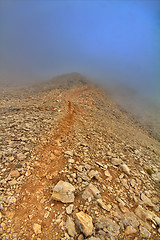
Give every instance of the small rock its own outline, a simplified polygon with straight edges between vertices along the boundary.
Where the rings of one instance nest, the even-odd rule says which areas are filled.
[[[131,179],[130,183],[133,188],[135,187],[136,183],[134,179]]]
[[[107,204],[106,209],[108,211],[110,211],[112,207],[112,205],[111,204]]]
[[[93,199],[93,197],[98,198],[100,197],[100,192],[97,188],[97,187],[90,183],[83,193],[82,196],[83,200],[84,198],[85,200],[90,198]]]
[[[130,170],[126,164],[124,162],[121,166],[122,169],[124,173],[127,173],[125,174],[130,175]]]
[[[17,184],[18,183],[17,180],[13,179],[12,181],[8,181],[9,185],[12,186]]]
[[[148,219],[152,219],[152,215],[151,218],[149,213],[147,213],[147,212],[140,204],[135,210],[135,214],[141,219],[144,221],[146,221]]]
[[[160,225],[160,218],[158,216],[154,216],[153,219],[156,223],[159,227]]]
[[[85,181],[89,182],[90,180],[91,179],[87,176],[87,172],[83,171],[85,172],[78,172],[77,175],[78,176],[77,179],[77,181],[79,177],[80,178],[84,180]]]
[[[125,204],[118,196],[116,199],[119,203],[119,207],[124,214],[126,211]]]
[[[109,171],[107,170],[105,170],[104,174],[106,174],[104,175],[108,177],[108,180],[112,180],[112,177]]]
[[[73,210],[74,205],[72,204],[71,204],[67,207],[66,208],[66,212],[67,214],[71,214]]]
[[[68,150],[70,151],[65,151],[65,154],[70,156],[73,157],[74,153],[73,154],[73,150]]]
[[[140,234],[141,234],[143,238],[148,239],[150,238],[151,234],[147,229],[141,226],[140,227]]]
[[[41,233],[41,225],[36,223],[33,224],[33,229],[36,235]]]
[[[139,226],[139,222],[136,215],[132,212],[128,211],[126,213],[121,216],[122,221],[125,226],[132,226],[133,228],[137,228]]]
[[[124,173],[121,173],[119,177],[119,179],[123,179],[124,177]]]
[[[57,156],[59,156],[61,153],[61,151],[57,149],[54,150],[54,155]]]
[[[128,235],[136,233],[137,231],[134,227],[130,226],[127,226],[125,230],[125,234]]]
[[[137,155],[141,154],[140,153],[137,149],[133,152]]]
[[[58,217],[57,215],[57,219],[54,221],[58,224],[60,224],[62,221],[62,215],[61,213]]]
[[[7,228],[7,226],[3,221],[0,226],[4,229],[2,230],[6,230]]]
[[[71,217],[68,216],[67,218],[66,225],[67,230],[69,235],[73,237],[77,234],[76,233],[75,225]]]
[[[72,173],[71,176],[73,179],[76,179],[76,173]]]
[[[31,175],[31,172],[28,168],[25,174],[27,177]]]
[[[23,160],[27,157],[23,154],[21,153],[19,153],[18,155],[17,153],[17,158],[22,161]]]
[[[12,170],[10,173],[10,177],[14,177],[18,178],[20,175],[19,171],[17,170]]]
[[[14,157],[12,156],[8,158],[10,159],[8,160],[13,161],[14,159]]]
[[[127,189],[129,189],[129,187],[127,179],[123,178],[122,180],[121,178],[121,182],[123,186]]]
[[[93,229],[93,225],[91,216],[90,216],[87,214],[81,211],[82,212],[76,213],[76,222],[80,229],[86,237],[87,237],[91,235],[92,235]]]
[[[83,171],[83,166],[81,164],[80,166],[76,166],[76,169],[81,172]]]
[[[152,177],[155,181],[160,182],[160,172],[159,172],[152,174]]]
[[[70,163],[74,163],[75,162],[74,159],[71,158],[67,161]]]
[[[110,211],[112,207],[109,203],[107,206],[101,198],[100,198],[98,199],[97,200],[98,204],[105,210]]]
[[[80,234],[77,239],[78,240],[84,240],[84,235],[82,234]]]
[[[99,175],[99,173],[96,169],[96,172],[95,170],[91,170],[88,174],[88,175],[90,178],[94,178],[98,179]]]
[[[44,218],[48,218],[48,217],[50,213],[49,211],[46,211],[44,215]]]
[[[113,158],[112,157],[111,162],[114,166],[119,166],[122,162],[122,160],[118,158]]]
[[[110,232],[110,234],[117,236],[119,234],[120,226],[111,218],[105,215],[101,215],[101,217],[100,215],[96,221],[96,229],[106,229],[106,231]]]
[[[144,194],[142,192],[141,196],[141,200],[145,203],[144,204],[151,207],[153,206],[153,204],[149,198]]]
[[[153,209],[155,212],[159,212],[160,211],[160,207],[158,205],[154,205],[153,208]]]
[[[62,240],[70,240],[70,236],[66,233],[63,235],[66,235],[62,238],[60,239]]]
[[[53,190],[52,197],[55,200],[60,201],[64,203],[70,203],[74,202],[74,195],[75,187],[71,184],[67,182],[65,182],[60,180],[54,188]]]
[[[16,198],[13,196],[12,196],[8,198],[8,203],[11,204],[15,203],[16,202]]]
[[[102,240],[98,237],[91,237],[89,238],[87,239],[89,240]]]
[[[159,203],[159,199],[157,197],[153,197],[152,200],[152,201],[154,204],[158,204]]]

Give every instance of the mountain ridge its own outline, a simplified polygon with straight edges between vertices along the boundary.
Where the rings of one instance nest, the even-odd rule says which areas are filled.
[[[0,153],[1,163],[0,183],[1,187],[1,211],[0,216],[2,221],[0,230],[1,238],[20,239],[62,240],[71,239],[101,240],[110,239],[121,240],[136,239],[158,239],[160,231],[160,210],[160,143],[137,125],[128,115],[121,111],[106,92],[96,86],[88,84],[70,87],[55,87],[45,91],[39,90],[26,89],[16,92],[11,92],[7,96],[7,91],[1,96],[0,119],[1,128],[0,137],[0,142],[2,149]]]

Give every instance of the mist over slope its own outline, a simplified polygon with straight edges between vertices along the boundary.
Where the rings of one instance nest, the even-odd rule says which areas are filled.
[[[32,86],[33,91],[50,91],[56,88],[67,89],[81,87],[85,85],[92,85],[97,86],[104,89],[105,93],[110,95],[113,101],[118,105],[121,110],[126,112],[131,118],[133,118],[136,123],[146,130],[147,133],[150,134],[158,140],[160,141],[160,107],[152,101],[141,95],[134,89],[125,84],[113,83],[115,84],[101,84],[97,79],[92,81],[91,76],[90,78],[79,73],[73,73],[64,74],[53,77],[51,80],[36,84]]]
[[[32,84],[33,90],[45,91],[49,91],[56,88],[64,89],[68,89],[72,88],[81,87],[88,84],[91,84],[91,82],[88,77],[84,76],[83,75],[79,73],[74,73],[74,72],[72,73],[64,74],[53,77],[51,80],[40,83],[35,83],[37,84],[33,85]]]
[[[92,80],[92,78],[76,72],[71,73],[63,74],[56,76],[51,79],[46,81],[36,82],[31,84],[27,83],[27,85],[23,84],[18,84],[15,86],[5,83],[0,83],[1,94],[7,92],[7,94],[12,91],[14,94],[14,88],[18,91],[25,89],[27,95],[29,90],[29,92],[48,92],[54,89],[73,89],[79,87],[90,85],[99,87],[103,89],[119,107],[121,111],[125,112],[141,127],[146,130],[147,134],[151,135],[159,141],[160,141],[160,109],[159,105],[149,99],[141,94],[137,90],[130,87],[126,84],[112,83],[114,84],[101,84],[102,81],[95,79]]]
[[[118,104],[118,105],[122,111],[126,111],[127,114],[132,118],[133,118],[136,123],[140,125],[150,134],[158,140],[160,141],[160,105],[156,102],[148,98],[139,92],[123,84],[115,87],[109,90],[111,94],[113,101]]]

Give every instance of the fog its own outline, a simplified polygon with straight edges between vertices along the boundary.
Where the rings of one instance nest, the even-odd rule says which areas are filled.
[[[159,14],[160,10],[159,1],[140,0],[136,1],[129,0],[113,1],[46,1],[6,1],[0,0],[0,83],[29,83],[47,81],[55,75],[72,72],[77,72],[87,75],[95,81],[103,84],[108,83],[125,84],[135,89],[140,93],[156,101],[160,99],[159,68],[159,41],[158,37],[159,27]]]

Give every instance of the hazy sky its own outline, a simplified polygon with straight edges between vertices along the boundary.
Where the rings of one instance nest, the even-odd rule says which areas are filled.
[[[0,0],[0,81],[20,81],[38,79],[48,79],[57,74],[69,72],[80,72],[101,79],[118,79],[146,92],[153,95],[158,91],[158,85],[159,77],[158,72],[159,66],[158,57],[160,53],[158,44],[159,44],[158,34],[159,30],[160,0],[112,0],[104,1],[88,0],[74,1],[60,0],[54,1],[48,0],[4,0]]]

